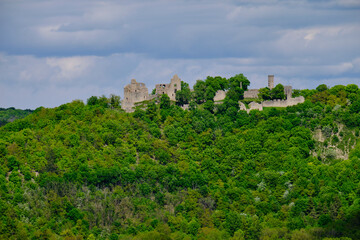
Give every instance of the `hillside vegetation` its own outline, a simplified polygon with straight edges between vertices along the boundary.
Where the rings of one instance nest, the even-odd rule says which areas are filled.
[[[126,113],[109,99],[92,97],[88,104],[76,101],[51,109],[39,108],[31,115],[0,127],[0,239],[253,239],[360,239],[360,92],[356,84],[328,89],[321,85],[315,90],[301,90],[293,93],[307,97],[305,103],[281,109],[272,108],[261,111],[240,112],[230,100],[219,106],[206,105],[206,97],[200,97],[185,111],[162,96],[159,104],[149,103],[146,109],[138,109],[133,113]],[[213,94],[215,87],[208,94]]]
[[[28,109],[24,110],[16,109],[12,107],[8,108],[0,108],[0,126],[2,126],[9,122],[11,122],[17,119],[20,119],[25,117],[33,112],[32,110]]]

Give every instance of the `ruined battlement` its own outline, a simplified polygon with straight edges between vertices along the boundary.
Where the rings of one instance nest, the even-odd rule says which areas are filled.
[[[134,106],[135,103],[147,100],[149,96],[148,91],[148,89],[144,83],[137,82],[135,79],[132,79],[130,84],[126,85],[124,88],[124,98],[122,102],[122,108],[126,111],[130,112]]]
[[[244,91],[244,98],[247,98],[252,99],[252,98],[256,99],[258,98],[259,90],[260,89],[250,89],[246,91]]]
[[[155,95],[149,95],[148,89],[144,83],[137,82],[135,79],[132,79],[130,84],[126,85],[124,88],[124,98],[122,102],[122,107],[125,111],[129,112],[133,112],[136,104],[144,101],[153,99],[163,94],[167,94],[172,101],[176,101],[176,92],[181,90],[181,79],[175,74],[169,83],[156,84],[155,89]],[[248,109],[243,103],[239,102],[241,110],[245,110],[248,112],[251,110],[256,109],[262,111],[264,107],[283,107],[292,106],[305,101],[304,97],[300,97],[292,98],[292,86],[284,86],[284,92],[287,98],[286,100],[282,100],[278,99],[274,100],[264,101],[261,103],[251,102]],[[258,99],[259,89],[250,89],[244,92],[244,99]],[[225,99],[226,95],[226,91],[220,90],[215,93],[214,101],[218,103]],[[271,90],[274,86],[274,75],[268,75],[268,86]]]
[[[252,102],[248,105],[249,107],[250,108],[246,108],[245,104],[241,102],[239,102],[240,110],[244,110],[248,112],[248,113],[252,110],[257,110],[262,111],[264,107],[285,107],[297,105],[297,104],[302,103],[305,101],[305,98],[302,96],[298,97],[292,98],[285,99],[287,100],[277,99],[264,101],[260,103]]]
[[[170,83],[171,84],[156,84],[155,88],[156,90],[156,94],[160,95],[162,94],[166,94],[169,96],[170,100],[175,101],[176,99],[176,92],[179,90],[181,90],[181,80],[176,73],[171,80]]]
[[[156,95],[149,95],[148,89],[144,83],[137,82],[135,79],[132,79],[130,84],[126,85],[124,88],[124,97],[122,103],[122,108],[127,112],[133,112],[134,110],[135,104],[143,101],[150,100],[158,96],[163,94],[167,94],[172,101],[176,101],[176,92],[181,89],[181,79],[175,74],[171,80],[169,84],[156,84]]]

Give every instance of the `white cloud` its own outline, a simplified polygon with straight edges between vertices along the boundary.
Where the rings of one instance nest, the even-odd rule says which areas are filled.
[[[0,1],[0,79],[1,87],[0,106],[36,107],[40,105],[55,106],[77,98],[85,99],[90,96],[113,93],[122,95],[122,89],[133,77],[146,84],[150,90],[158,82],[168,82],[175,72],[184,80],[193,85],[197,79],[204,79],[208,75],[229,77],[243,72],[252,82],[251,88],[263,87],[269,74],[275,74],[276,81],[300,87],[311,88],[325,82],[340,81],[359,84],[359,79],[355,77],[360,71],[360,18],[359,0],[308,1],[251,0],[227,1],[166,1],[162,0],[148,1],[107,1],[95,0],[63,1],[21,0],[19,1]]]
[[[359,72],[360,60],[356,58],[350,61],[330,65],[317,63],[301,64],[295,60],[291,64],[287,63],[274,65],[271,58],[254,59],[242,58],[179,59],[157,59],[138,54],[117,54],[101,57],[91,56],[75,57],[39,58],[32,56],[12,56],[0,54],[3,64],[0,65],[0,90],[0,107],[36,108],[40,106],[53,107],[77,99],[85,100],[94,95],[99,96],[103,94],[108,95],[112,93],[123,96],[123,88],[133,78],[145,83],[150,91],[158,83],[168,83],[174,74],[178,74],[181,79],[193,86],[197,79],[204,79],[208,76],[222,76],[228,78],[242,72],[251,82],[251,88],[258,88],[266,86],[267,74],[275,74],[275,83],[281,83],[285,85],[291,85],[295,88],[314,88],[323,83],[330,85],[343,84],[355,83],[359,85],[360,79],[352,76]]]
[[[78,57],[56,58],[46,58],[46,64],[54,68],[59,68],[60,72],[54,77],[57,79],[74,79],[82,75],[87,71],[89,70],[89,68],[93,66],[95,60],[93,56],[87,57],[88,56],[84,56],[82,57]]]

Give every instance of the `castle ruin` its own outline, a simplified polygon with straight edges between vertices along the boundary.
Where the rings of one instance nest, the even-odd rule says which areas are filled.
[[[284,100],[281,99],[267,100],[260,103],[252,102],[247,106],[250,108],[246,108],[245,104],[241,102],[239,102],[240,110],[246,110],[249,114],[250,110],[257,110],[262,111],[264,106],[265,107],[285,107],[292,106],[296,105],[305,101],[305,98],[302,96],[293,98],[292,95],[292,86],[284,86],[284,94],[286,95],[286,99]],[[259,89],[250,89],[244,92],[244,99],[258,99],[259,97],[258,98]],[[268,87],[270,90],[274,88],[274,75],[268,75]]]
[[[264,101],[260,103],[254,102],[250,102],[247,108],[243,102],[239,102],[240,110],[246,110],[248,113],[251,110],[257,110],[262,111],[264,107],[283,107],[292,106],[304,102],[305,98],[301,96],[293,98],[292,95],[292,86],[284,86],[284,94],[286,95],[286,99],[284,100],[279,99],[271,100]],[[244,92],[244,99],[259,99],[259,89],[249,89]],[[225,99],[226,95],[226,91],[220,90],[216,92],[214,99],[215,104],[219,104]],[[268,75],[268,87],[270,90],[274,88],[274,75]],[[242,87],[242,85],[239,86]]]
[[[176,73],[171,80],[170,83],[171,84],[156,84],[155,89],[156,89],[156,93],[157,95],[166,94],[169,96],[170,100],[175,101],[176,101],[176,98],[175,98],[177,90],[181,90],[181,80]]]
[[[259,89],[249,89],[246,91],[244,91],[244,99],[256,99],[260,97],[258,97],[259,91]],[[268,75],[268,87],[270,90],[274,88],[274,75]],[[290,87],[291,89],[291,86]],[[291,90],[292,92],[292,89]]]
[[[125,111],[129,111],[133,108],[135,103],[143,101],[148,100],[149,97],[148,90],[144,83],[139,83],[134,79],[132,79],[130,84],[126,85],[124,88],[124,98],[122,102],[122,107]]]
[[[268,87],[271,91],[274,87],[274,75],[268,75]]]
[[[140,83],[133,79],[132,79],[130,84],[126,85],[124,88],[124,98],[122,102],[122,108],[127,112],[133,112],[136,105],[137,104],[144,101],[154,99],[154,98],[163,94],[167,94],[171,101],[176,101],[176,92],[181,90],[181,79],[175,74],[171,80],[169,84],[156,84],[155,89],[155,95],[150,95],[147,88],[144,83]],[[286,96],[286,100],[281,100],[279,99],[264,101],[260,103],[252,102],[246,108],[245,103],[239,102],[240,110],[245,110],[248,112],[255,109],[262,111],[264,107],[283,107],[292,106],[301,103],[305,101],[304,97],[300,97],[292,98],[292,86],[284,86],[284,92]],[[259,89],[249,89],[246,91],[244,91],[244,99],[258,99]],[[220,90],[216,92],[214,99],[216,105],[225,99],[226,95],[226,91]],[[268,87],[270,90],[274,88],[274,75],[268,75]],[[241,83],[239,87],[242,87]]]
[[[155,95],[149,95],[148,89],[144,83],[137,82],[135,79],[132,79],[130,84],[126,85],[124,88],[124,98],[122,102],[122,108],[127,112],[133,112],[136,104],[144,101],[152,99],[159,95],[166,94],[169,96],[170,100],[175,101],[176,92],[181,89],[181,79],[175,74],[171,80],[169,84],[156,84],[155,91],[156,89]]]

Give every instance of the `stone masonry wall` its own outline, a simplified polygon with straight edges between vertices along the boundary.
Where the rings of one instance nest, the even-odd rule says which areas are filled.
[[[222,90],[218,90],[215,95],[214,97],[214,101],[220,101],[224,100],[226,96],[226,92]]]
[[[179,90],[181,90],[181,79],[175,74],[171,80],[170,84],[156,84],[155,88],[156,90],[156,94],[160,95],[163,94],[167,94],[172,101],[176,101],[176,92]]]
[[[132,79],[130,84],[126,85],[124,88],[124,98],[122,102],[122,107],[125,111],[130,112],[132,112],[135,103],[143,101],[148,100],[149,95],[148,93],[148,89],[144,83],[140,83],[138,82],[134,79]]]
[[[260,89],[248,89],[248,90],[244,92],[244,98],[258,98],[259,90]]]
[[[305,101],[305,98],[302,96],[299,97],[286,99],[287,100],[280,100],[278,99],[274,100],[270,100],[262,102],[263,107],[283,107],[292,106],[297,104],[302,103]]]
[[[240,111],[241,110],[246,110],[248,114],[251,110],[257,110],[262,111],[263,109],[263,107],[285,107],[297,105],[297,104],[302,103],[305,101],[305,98],[302,96],[299,97],[291,98],[284,100],[275,99],[277,100],[271,100],[265,101],[261,103],[252,102],[248,105],[249,107],[250,108],[246,108],[245,105],[241,102],[239,102]]]

